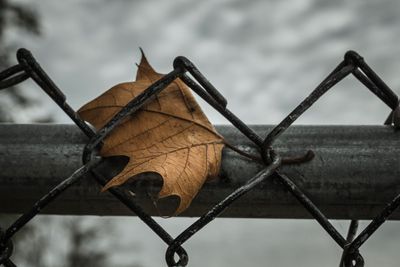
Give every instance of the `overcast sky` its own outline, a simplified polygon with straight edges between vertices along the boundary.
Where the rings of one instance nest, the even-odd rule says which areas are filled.
[[[38,10],[42,20],[43,34],[40,38],[23,38],[19,35],[12,37],[19,46],[24,46],[30,49],[67,95],[69,101],[76,109],[115,84],[133,79],[136,71],[135,63],[140,61],[139,47],[143,48],[154,67],[164,74],[171,70],[173,58],[181,54],[192,60],[209,79],[228,99],[230,108],[248,123],[276,123],[317,85],[339,62],[348,49],[358,50],[374,68],[398,92],[400,77],[397,70],[400,63],[400,49],[398,39],[400,35],[399,18],[400,3],[396,1],[314,1],[310,0],[270,1],[140,1],[113,1],[112,6],[105,1],[57,1],[43,0],[31,5]],[[380,123],[388,112],[383,105],[355,82],[348,81],[339,87],[299,121],[305,123]],[[202,105],[214,123],[225,122],[207,107]],[[58,121],[69,122],[53,104],[52,110],[56,115]],[[349,98],[355,98],[354,105],[350,103]],[[364,116],[366,109],[369,116]]]
[[[191,59],[228,100],[228,107],[247,123],[276,124],[306,96],[342,59],[345,52],[350,49],[357,50],[396,92],[400,94],[400,15],[400,1],[392,0],[318,1],[308,0],[268,1],[212,1],[181,0],[177,1],[115,1],[95,0],[53,1],[49,0],[35,1],[24,0],[40,13],[44,35],[33,38],[9,31],[8,40],[18,46],[30,49],[45,69],[64,92],[70,104],[77,109],[115,84],[135,78],[136,64],[140,59],[139,47],[143,48],[155,69],[163,73],[170,71],[174,57],[183,55]],[[192,255],[191,261],[195,267],[207,260],[207,266],[244,266],[250,258],[256,266],[273,263],[267,266],[326,266],[319,261],[326,260],[330,266],[337,266],[340,252],[315,222],[298,222],[266,220],[217,220],[187,245]],[[300,119],[301,123],[322,123],[381,124],[388,114],[388,109],[370,93],[351,78],[340,85]],[[133,253],[143,266],[158,266],[163,260],[164,245],[141,224],[126,218],[118,222],[119,229],[132,230],[141,242]],[[398,240],[392,223],[384,233],[386,242],[372,241],[366,256],[371,266],[377,266],[386,258],[385,266],[398,266]],[[55,115],[57,122],[71,122],[43,93],[34,97],[41,98],[45,109]],[[172,220],[164,221],[176,233],[191,220]],[[203,103],[202,107],[214,123],[226,123],[223,119]],[[26,89],[33,92],[40,91],[28,83]],[[124,255],[129,259],[133,258],[128,249]],[[289,255],[280,256],[283,249]],[[119,237],[126,233],[120,230]],[[318,255],[318,260],[309,255]],[[339,230],[345,231],[343,224]],[[130,236],[126,242],[135,238]]]

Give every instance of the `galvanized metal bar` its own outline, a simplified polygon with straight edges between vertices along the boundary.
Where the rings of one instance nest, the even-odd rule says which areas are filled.
[[[390,200],[400,193],[400,132],[388,126],[292,126],[277,140],[274,146],[275,150],[283,156],[299,155],[310,149],[314,151],[316,158],[305,164],[281,166],[280,172],[286,174],[321,210],[328,218],[343,219],[371,219],[383,209]],[[88,140],[75,125],[26,125],[0,124],[0,213],[21,213],[27,210],[53,187],[67,177],[82,165],[81,158],[83,148]],[[277,218],[310,218],[309,213],[285,188],[278,180],[273,178],[262,183],[249,194],[239,199],[222,214],[223,217]],[[249,160],[229,149],[224,149],[221,174],[219,178],[207,183],[193,202],[190,208],[181,216],[198,216],[202,214],[247,181],[264,167],[260,164]],[[44,209],[42,213],[57,214],[132,215],[130,211],[109,193],[100,193],[100,187],[90,174],[64,192],[59,198]],[[160,178],[154,174],[141,175],[139,181],[128,186],[131,191],[135,190],[135,195],[138,201],[150,214],[159,215],[161,205],[156,209],[148,196],[160,189]],[[231,126],[217,126],[217,130],[232,144],[249,153],[258,153],[253,143]],[[108,166],[103,166],[110,175],[121,167],[124,161],[123,157]],[[261,134],[271,130],[272,126],[250,126],[257,133]],[[390,219],[400,220],[400,211],[395,211]]]

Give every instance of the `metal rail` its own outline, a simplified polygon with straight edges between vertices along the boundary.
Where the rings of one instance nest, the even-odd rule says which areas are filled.
[[[283,156],[294,156],[310,149],[315,153],[315,158],[307,164],[299,164],[283,165],[278,173],[286,174],[320,209],[328,218],[343,219],[372,219],[400,192],[400,132],[388,126],[292,126],[274,143],[274,149]],[[0,124],[0,213],[24,213],[39,199],[81,166],[82,151],[88,139],[75,125],[26,125]],[[223,217],[271,218],[312,218],[308,211],[285,189],[280,180],[275,178],[263,182],[248,194],[239,199],[222,214]],[[109,193],[100,193],[100,187],[90,173],[79,182],[72,186],[44,209],[41,213],[52,214],[123,215],[132,215],[131,211]],[[223,152],[222,170],[219,178],[206,184],[187,211],[181,216],[200,216],[237,188],[241,186],[265,166],[249,160],[226,148]],[[141,175],[137,181],[128,185],[135,194],[137,200],[152,216],[167,213],[169,208],[176,203],[176,199],[168,199],[155,208],[151,196],[156,194],[160,187],[160,178],[154,174]],[[232,144],[249,153],[256,154],[256,146],[232,126],[217,126],[217,130]],[[272,126],[260,125],[251,127],[254,132],[260,135],[271,130]],[[116,164],[122,167],[124,162],[122,158],[108,161],[115,168]],[[395,211],[389,219],[400,220],[400,211]],[[102,168],[108,167],[102,163]]]

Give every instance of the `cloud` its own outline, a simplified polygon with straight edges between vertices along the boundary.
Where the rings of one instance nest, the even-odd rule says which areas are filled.
[[[398,42],[400,18],[391,15],[400,5],[397,1],[388,1],[378,9],[372,0],[365,4],[322,5],[317,5],[312,1],[292,1],[277,2],[253,1],[244,5],[239,1],[178,1],[174,2],[160,1],[114,1],[112,6],[102,1],[72,1],[56,2],[48,0],[36,3],[44,23],[44,37],[38,40],[24,39],[20,42],[32,48],[44,66],[65,92],[72,104],[76,108],[116,83],[133,79],[135,70],[134,65],[139,59],[138,46],[143,47],[154,66],[162,72],[170,72],[174,56],[184,55],[193,60],[229,100],[230,108],[238,113],[245,120],[254,123],[266,123],[279,120],[297,103],[309,93],[340,60],[347,49],[359,49],[367,59],[376,60],[375,66],[378,71],[382,69],[388,72],[387,78],[398,88],[400,80],[392,69],[397,63],[392,56],[399,56]],[[337,115],[329,117],[338,124],[344,116],[350,112],[357,118],[365,123],[380,123],[380,116],[373,116],[384,106],[370,105],[373,110],[368,118],[362,117],[362,112],[347,107],[339,111],[335,109],[335,103],[328,102],[324,109]],[[340,100],[354,96],[351,90],[339,85],[335,92]],[[317,114],[309,116],[306,122],[326,122]],[[363,96],[358,101],[373,103],[372,96]],[[223,122],[218,116],[212,115],[212,121]],[[266,118],[265,113],[271,114]]]

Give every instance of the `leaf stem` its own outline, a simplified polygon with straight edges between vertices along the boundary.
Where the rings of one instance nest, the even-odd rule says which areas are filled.
[[[286,157],[282,159],[282,165],[302,164],[303,163],[310,161],[314,158],[315,154],[312,150],[308,150],[304,155],[302,155],[294,157]],[[261,157],[259,156],[248,153],[236,147],[225,140],[224,139],[224,143],[226,147],[247,158],[255,161],[262,164],[264,163]]]

